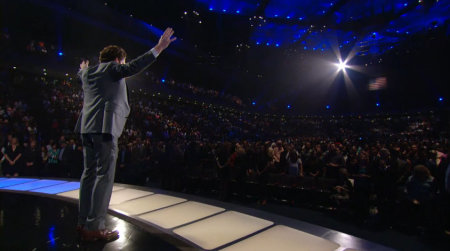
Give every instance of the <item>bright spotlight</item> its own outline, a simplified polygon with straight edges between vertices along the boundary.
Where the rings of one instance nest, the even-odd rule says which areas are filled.
[[[346,71],[344,70],[348,67],[346,63],[341,61],[340,62],[335,64],[338,68],[339,71]]]

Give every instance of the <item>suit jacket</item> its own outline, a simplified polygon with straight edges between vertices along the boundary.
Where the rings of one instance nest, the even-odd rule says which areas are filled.
[[[103,133],[110,134],[118,138],[122,133],[128,116],[130,112],[127,89],[125,78],[136,74],[144,70],[154,62],[156,58],[152,49],[144,54],[126,64],[119,64],[113,61],[104,63],[81,70],[78,74],[82,82],[82,86],[84,95],[83,108],[78,119],[75,129],[75,133]]]

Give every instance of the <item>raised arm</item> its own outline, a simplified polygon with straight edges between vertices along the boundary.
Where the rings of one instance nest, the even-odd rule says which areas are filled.
[[[83,60],[80,64],[80,68],[77,74],[79,78],[80,77],[81,79],[82,71],[83,70],[89,67],[89,60]]]
[[[113,69],[113,73],[119,78],[123,78],[131,76],[136,74],[144,70],[152,64],[155,60],[158,55],[167,48],[170,44],[176,40],[176,36],[172,38],[174,32],[172,28],[167,28],[163,34],[160,38],[158,44],[153,48],[149,51],[125,64],[114,64]]]

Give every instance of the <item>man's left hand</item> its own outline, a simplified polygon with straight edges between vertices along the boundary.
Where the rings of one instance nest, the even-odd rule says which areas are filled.
[[[82,70],[88,68],[89,64],[89,60],[83,60],[80,65],[80,70]]]

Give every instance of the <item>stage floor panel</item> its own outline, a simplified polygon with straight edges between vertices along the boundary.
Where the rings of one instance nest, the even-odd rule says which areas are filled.
[[[166,229],[170,229],[192,222],[196,221],[215,214],[225,211],[225,209],[220,207],[212,206],[207,204],[190,201],[183,203],[163,209],[153,212],[148,213],[138,216],[139,218],[159,226]]]
[[[36,181],[39,179],[35,179],[19,178],[8,178],[10,179],[5,179],[0,181],[0,189],[3,189],[10,186],[26,183]]]
[[[278,225],[235,244],[224,249],[221,250],[226,251],[246,251],[250,250],[267,251],[279,250],[288,251],[308,251],[312,250],[317,251],[333,251],[341,247],[338,244],[330,241],[304,232],[282,225]]]
[[[146,191],[134,189],[125,188],[127,189],[123,189],[116,191],[112,192],[111,200],[110,201],[110,205],[113,205],[120,204],[127,201],[138,198],[146,196],[153,194],[154,193]]]
[[[241,213],[232,211],[228,211],[218,215],[190,224],[186,226],[175,229],[173,232],[207,250],[211,250],[222,246],[226,244],[247,236],[272,225],[273,225],[273,222],[265,220]]]
[[[79,189],[74,190],[60,193],[59,192],[58,196],[61,196],[74,199],[79,199]],[[117,186],[113,186],[113,192],[119,190],[126,189],[123,187]]]
[[[9,186],[2,189],[10,190],[25,191],[33,190],[41,188],[48,187],[60,184],[67,183],[67,181],[57,180],[38,180],[36,181],[28,182],[12,186]]]
[[[63,192],[70,191],[77,189],[79,189],[80,185],[80,183],[78,182],[67,182],[65,183],[64,183],[52,186],[36,189],[30,190],[33,192],[49,194],[58,194]]]
[[[179,198],[171,196],[159,194],[156,194],[128,201],[118,205],[111,205],[110,208],[121,212],[127,215],[136,215],[145,213],[166,207],[180,203],[185,202],[186,199]]]

